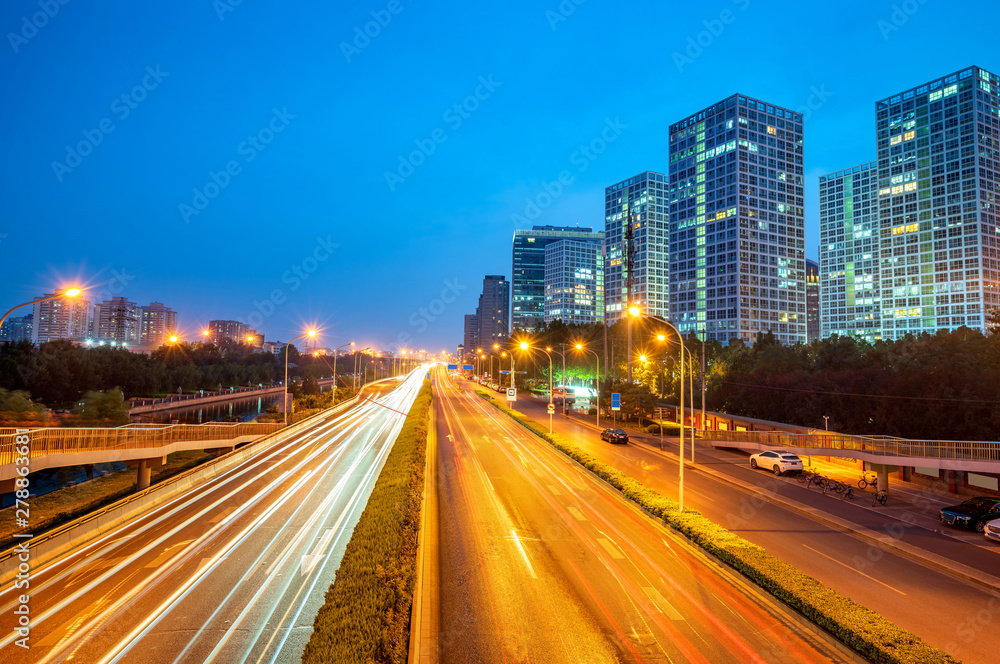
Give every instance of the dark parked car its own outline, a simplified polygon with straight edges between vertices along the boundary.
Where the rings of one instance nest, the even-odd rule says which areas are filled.
[[[1000,517],[1000,498],[992,497],[973,497],[958,505],[947,507],[940,510],[940,521],[945,524],[974,529],[978,532],[983,532],[986,522]]]
[[[618,429],[609,429],[602,430],[601,439],[613,443],[627,443],[629,439],[625,431]]]

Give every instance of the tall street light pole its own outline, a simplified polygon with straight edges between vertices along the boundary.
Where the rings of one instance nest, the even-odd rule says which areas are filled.
[[[9,315],[16,310],[23,307],[37,303],[54,300],[62,297],[71,298],[78,296],[82,291],[82,289],[76,288],[72,288],[51,296],[41,298],[25,303],[17,305],[6,312],[0,319],[0,327],[1,327]],[[35,325],[38,325],[38,321],[35,321]]]
[[[546,347],[546,351],[558,354],[562,357],[562,388],[563,392],[562,403],[562,414],[566,417],[566,400],[567,402],[566,393],[565,368],[565,355],[563,352],[555,351],[550,347]],[[565,351],[565,344],[563,344],[564,349]],[[550,395],[551,393],[551,386],[550,388]]]
[[[289,407],[288,400],[288,358],[289,348],[295,340],[307,337],[312,338],[316,336],[316,330],[310,329],[305,333],[294,338],[285,344],[285,368],[284,391],[283,411],[284,417],[284,425],[287,425],[287,419]]]
[[[333,375],[334,380],[333,387],[334,391],[333,398],[333,404],[336,404],[337,376],[337,370],[336,372],[338,354],[340,349],[348,347],[353,347],[356,343],[352,341],[348,343],[337,347],[334,351],[334,363],[333,367],[334,377]]]
[[[683,338],[675,326],[667,320],[651,315],[647,315],[646,317],[666,325],[672,329],[677,335],[681,347],[680,364],[680,422],[679,459],[679,487],[678,500],[680,512],[684,510],[684,394],[684,356],[685,348]]]
[[[550,422],[549,433],[551,436],[553,432],[553,412],[554,410],[552,398],[552,380],[553,372],[551,355],[548,350],[531,347],[527,342],[522,342],[520,346],[522,350],[534,350],[546,353],[549,361],[549,418]]]

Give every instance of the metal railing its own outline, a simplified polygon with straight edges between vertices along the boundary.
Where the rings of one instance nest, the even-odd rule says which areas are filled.
[[[702,431],[698,433],[705,439],[720,442],[740,442],[755,443],[775,447],[793,447],[805,449],[855,451],[877,456],[960,460],[967,461],[1000,462],[1000,442],[980,441],[916,440],[879,436],[856,436],[837,434],[796,434],[781,432]]]
[[[278,423],[213,423],[196,425],[184,424],[172,425],[132,426],[113,428],[59,428],[31,429],[29,448],[31,458],[52,454],[131,449],[157,448],[179,442],[229,440],[244,436],[262,436],[279,431],[285,425]],[[15,433],[0,433],[0,464],[9,464],[14,462]]]

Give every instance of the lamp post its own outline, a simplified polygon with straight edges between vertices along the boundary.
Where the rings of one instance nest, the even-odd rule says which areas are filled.
[[[33,300],[29,302],[17,305],[6,312],[0,319],[0,327],[2,327],[3,323],[12,312],[20,308],[37,303],[53,300],[64,297],[71,298],[75,297],[82,293],[82,289],[78,288],[70,288],[54,295]],[[35,325],[38,325],[38,321],[35,321]]]
[[[641,316],[641,312],[639,308],[635,306],[629,306],[626,311],[627,323],[627,382],[632,385],[632,318]]]
[[[333,405],[337,404],[336,403],[337,377],[337,360],[340,349],[351,346],[355,346],[355,342],[352,341],[348,343],[337,347],[334,351],[333,380],[334,378],[333,388],[334,392],[333,397]]]
[[[684,506],[684,422],[684,354],[685,348],[683,338],[677,329],[673,324],[666,320],[655,316],[647,315],[648,318],[664,324],[670,327],[677,335],[681,347],[680,378],[680,423],[679,456],[679,492],[678,496],[679,509],[683,512]],[[693,445],[693,433],[692,435],[692,447]]]
[[[566,417],[566,400],[567,402],[566,393],[565,368],[565,356],[563,352],[555,351],[550,347],[546,347],[546,351],[559,354],[562,358],[562,388],[563,392],[562,403],[562,414]],[[551,386],[550,388],[550,396],[551,394]]]
[[[371,350],[369,346],[355,353],[355,360],[354,373],[352,379],[352,383],[355,393],[357,390],[357,376],[359,368],[359,353],[365,353]]]
[[[553,410],[554,410],[552,398],[552,380],[553,372],[551,355],[548,350],[531,347],[527,342],[521,342],[520,346],[522,350],[535,350],[545,352],[549,361],[549,409],[550,430],[549,432],[551,436],[553,432]]]
[[[581,344],[579,343],[574,346],[579,351],[591,352],[595,356],[596,364],[597,364],[595,381],[597,386],[597,425],[600,429],[600,358],[597,352],[586,348]]]
[[[317,334],[315,330],[310,329],[307,332],[292,339],[285,345],[285,369],[284,392],[283,410],[284,418],[284,423],[287,427],[288,401],[288,349],[292,342],[298,339],[306,337],[313,338]]]

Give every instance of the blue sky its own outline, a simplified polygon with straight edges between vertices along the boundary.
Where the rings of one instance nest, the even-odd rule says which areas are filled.
[[[270,339],[288,339],[310,323],[320,324],[328,347],[354,340],[382,348],[453,349],[462,338],[462,315],[474,311],[483,274],[510,274],[512,230],[530,223],[603,227],[603,187],[645,170],[667,171],[668,125],[737,91],[794,109],[809,108],[805,129],[807,256],[815,259],[819,242],[817,176],[874,158],[874,103],[879,99],[972,64],[1000,71],[989,37],[971,38],[970,28],[997,22],[996,2],[943,3],[938,1],[807,3],[730,0],[696,3],[578,1],[467,3],[408,0],[320,3],[199,2],[98,6],[94,3],[16,0],[1,8],[0,82],[4,103],[0,256],[0,309],[8,308],[72,279],[95,285],[94,294],[163,302],[178,311],[182,329],[192,336],[210,318],[250,320]],[[580,151],[603,135],[611,139],[599,153]]]

